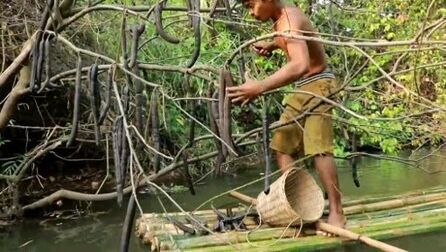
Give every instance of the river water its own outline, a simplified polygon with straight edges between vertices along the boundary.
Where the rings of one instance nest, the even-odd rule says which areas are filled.
[[[93,214],[82,217],[72,218],[63,218],[67,215],[49,220],[27,220],[0,231],[0,251],[23,251],[42,252],[61,251],[65,252],[78,251],[82,252],[99,251],[118,251],[120,234],[125,212],[125,207],[119,208],[115,202],[109,202],[91,205],[90,209]],[[445,149],[430,156],[419,163],[420,167],[432,173],[431,174],[418,168],[392,161],[375,159],[368,157],[362,157],[358,163],[361,188],[355,187],[351,177],[351,169],[348,163],[341,160],[337,160],[338,172],[342,191],[345,199],[356,199],[371,196],[391,195],[405,193],[410,191],[419,190],[446,184],[446,149]],[[261,177],[262,168],[252,168],[239,173],[235,176],[226,176],[222,178],[210,178],[204,181],[202,185],[196,186],[197,195],[193,196],[188,192],[184,192],[172,194],[173,198],[186,210],[191,210],[207,199],[222,192]],[[446,232],[439,232],[395,239],[388,241],[390,243],[408,250],[428,252],[446,251]],[[138,197],[144,212],[162,212],[158,199],[149,193]],[[130,247],[130,251],[148,251],[132,234]],[[330,251],[375,251],[361,245],[354,245]],[[241,191],[253,196],[262,190],[263,183],[258,183]],[[216,207],[236,203],[232,198],[223,197],[213,202]],[[175,211],[175,207],[164,198],[163,202],[168,211]],[[414,157],[420,157],[426,154],[428,149],[417,153]],[[408,153],[401,155],[407,157]]]

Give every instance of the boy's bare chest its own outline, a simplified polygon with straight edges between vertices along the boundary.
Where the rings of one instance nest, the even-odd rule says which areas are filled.
[[[275,37],[274,40],[275,40],[275,44],[282,50],[284,51],[287,56],[288,56],[288,50],[287,52],[286,42],[284,38],[280,37]]]

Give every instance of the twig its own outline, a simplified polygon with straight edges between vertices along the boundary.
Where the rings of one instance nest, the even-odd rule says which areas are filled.
[[[339,108],[354,117],[367,121],[369,119],[365,117],[356,113],[342,105],[326,97],[310,92],[298,89],[298,90],[287,91],[289,92],[287,93],[298,93],[312,96],[317,98],[323,101],[324,102]]]
[[[106,134],[106,175],[98,188],[96,192],[96,194],[98,194],[102,188],[109,176],[110,165],[109,158],[110,160],[109,149],[109,145],[108,134]]]
[[[199,71],[204,71],[213,73],[218,74],[218,70],[212,67],[203,65],[197,65],[191,68],[187,68],[178,66],[170,65],[166,65],[146,64],[138,63],[138,67],[139,69],[159,71],[166,72],[175,72],[187,74],[190,74],[198,78],[208,81],[212,81],[212,79],[207,76],[197,73]],[[67,77],[75,74],[76,69],[72,69],[60,73],[55,75],[51,77],[50,81],[55,83],[62,79],[67,78]],[[106,64],[98,65],[98,68],[101,70],[109,69],[112,65],[116,65],[122,68],[123,66],[122,64],[114,63],[112,64]],[[83,67],[81,72],[88,72],[88,67]]]
[[[170,160],[174,160],[174,158],[159,151],[155,148],[151,146],[145,141],[143,137],[134,125],[130,125],[129,128],[129,129],[133,129],[137,136],[148,149],[152,152],[157,155],[159,155],[165,158]]]
[[[78,53],[88,55],[93,57],[98,58],[112,64],[116,63],[114,60],[108,57],[88,50],[80,48],[71,43],[70,41],[58,34],[53,33],[56,38],[60,41],[65,44],[73,50]],[[127,69],[121,64],[116,64],[116,66],[120,68],[125,74],[129,75],[147,85],[154,87],[159,87],[159,85],[145,80],[142,78],[136,75]]]
[[[64,198],[73,200],[84,201],[101,201],[110,200],[116,198],[117,194],[116,192],[112,192],[99,194],[90,194],[77,192],[69,190],[62,189],[56,192],[55,192],[50,195],[38,200],[23,207],[22,209],[26,211],[35,209],[43,207],[50,204],[59,199]],[[182,161],[177,163],[173,163],[159,171],[158,173],[148,176],[138,182],[137,185],[139,187],[147,184],[147,180],[153,181],[162,176],[182,166]],[[206,154],[196,157],[189,159],[188,160],[189,163],[193,163],[201,161],[210,158],[217,156],[217,152],[211,152]],[[132,192],[132,186],[129,186],[123,189],[123,194],[127,194]],[[240,146],[255,144],[255,140],[241,144]],[[4,175],[0,175],[0,178],[4,177]]]
[[[228,194],[229,194],[234,191],[237,191],[248,186],[265,180],[264,176],[260,178],[255,180],[253,180],[240,186],[224,192],[210,198],[202,203],[193,210],[193,212],[195,212],[200,209],[207,204],[211,202],[216,199]],[[309,155],[302,158],[296,160],[292,162],[285,167],[285,169],[295,166],[300,163],[301,163],[310,158],[314,157],[314,155]],[[269,177],[273,176],[279,173],[282,170],[277,170],[269,174]]]
[[[231,148],[232,147],[221,138],[217,135],[210,129],[202,123],[197,119],[195,118],[182,108],[178,104],[174,103],[175,107],[176,107],[183,113],[191,119],[193,120],[216,138],[223,144],[236,156],[238,156],[237,152]]]
[[[244,43],[234,50],[234,51],[226,61],[226,65],[229,65],[235,57],[239,52],[241,50],[247,47],[256,42],[276,37],[282,37],[286,38],[317,42],[324,44],[335,46],[357,47],[383,47],[404,46],[404,45],[408,46],[412,45],[417,44],[415,39],[410,40],[394,41],[369,42],[359,41],[351,41],[345,42],[335,41],[323,39],[316,37],[312,37],[301,35],[293,34],[289,32],[275,32],[265,35],[257,37],[248,41]],[[422,43],[424,45],[446,45],[446,41],[440,40],[427,40]]]

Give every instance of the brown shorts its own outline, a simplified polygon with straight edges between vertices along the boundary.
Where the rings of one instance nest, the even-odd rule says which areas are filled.
[[[333,154],[333,127],[331,114],[332,112],[332,106],[324,102],[320,103],[312,112],[326,114],[324,115],[308,115],[303,118],[296,121],[295,118],[304,111],[315,106],[321,100],[313,96],[300,93],[294,93],[285,97],[286,106],[280,118],[280,123],[284,123],[294,121],[293,123],[278,128],[274,131],[274,135],[271,142],[270,147],[274,150],[291,155],[297,154],[303,151],[304,155],[325,154]],[[326,97],[336,89],[336,80],[331,78],[325,78],[313,81],[297,89],[299,90],[313,93],[317,95]]]

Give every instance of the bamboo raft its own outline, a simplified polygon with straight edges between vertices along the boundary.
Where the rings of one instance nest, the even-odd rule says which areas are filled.
[[[315,235],[315,225],[307,224],[302,227],[278,227],[272,228],[266,225],[259,225],[255,217],[247,216],[243,219],[248,231],[230,231],[222,233],[215,232],[205,235],[194,235],[186,234],[171,223],[166,217],[168,215],[184,223],[187,223],[189,213],[179,213],[164,214],[152,213],[145,214],[136,221],[136,234],[151,251],[275,251],[293,250],[310,251],[339,247],[343,245],[357,243],[361,236],[355,240],[336,237],[327,237]],[[348,219],[346,229],[374,239],[380,240],[437,231],[446,230],[446,187],[442,187],[396,196],[372,198],[343,202],[344,211]],[[212,230],[217,218],[213,210],[201,210],[193,213],[193,217],[198,218]],[[235,213],[242,213],[248,210],[247,206],[240,205],[231,209]]]

